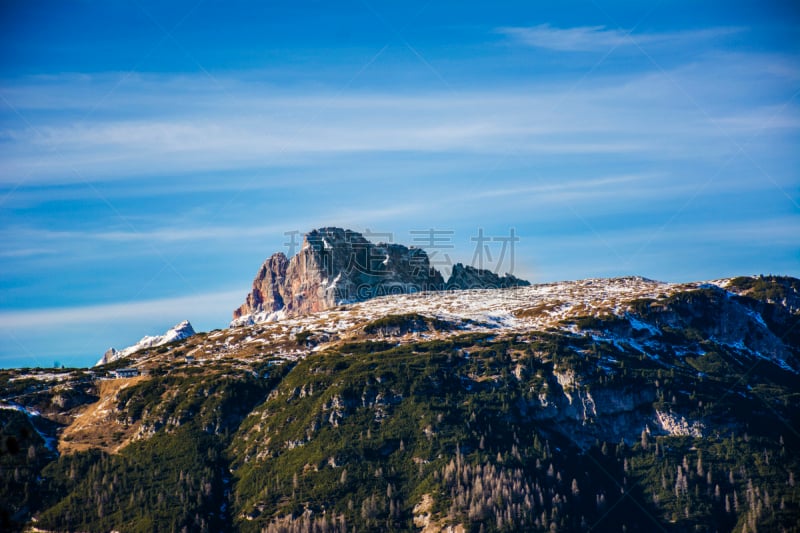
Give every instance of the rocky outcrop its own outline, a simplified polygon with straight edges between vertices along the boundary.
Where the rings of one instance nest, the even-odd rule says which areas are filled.
[[[253,283],[252,289],[244,304],[234,311],[232,325],[241,325],[274,320],[286,316],[315,312],[341,304],[361,301],[380,296],[442,289],[445,285],[442,275],[432,267],[425,250],[396,244],[372,243],[357,232],[331,227],[314,230],[305,235],[302,250],[289,260],[283,253],[274,254],[261,267]]]
[[[279,252],[271,256],[261,267],[254,280],[251,292],[247,295],[245,303],[234,312],[234,319],[254,313],[265,313],[270,314],[284,309],[285,301],[291,297],[284,282],[289,264],[289,260],[283,253]]]
[[[507,273],[502,277],[489,270],[476,268],[458,263],[453,266],[450,278],[447,283],[447,288],[461,290],[480,289],[506,288],[531,285],[528,281],[520,279],[512,275]]]
[[[778,311],[788,316],[788,312],[773,305],[759,312],[750,306],[755,301],[733,297],[730,292],[713,285],[706,285],[696,290],[681,292],[664,299],[636,301],[630,310],[635,317],[627,316],[642,329],[639,336],[646,340],[651,337],[655,342],[670,343],[676,348],[674,339],[664,338],[663,331],[674,331],[691,332],[689,337],[711,341],[746,354],[768,360],[788,370],[798,373],[800,366],[796,353],[792,353],[791,347],[797,345],[791,336],[792,332],[788,327],[776,328],[775,321],[765,322],[764,316],[771,317],[777,315]],[[699,346],[695,351],[701,351]]]
[[[605,385],[569,369],[554,368],[551,378],[537,397],[531,397],[527,402],[520,400],[517,406],[522,414],[544,422],[553,422],[560,433],[568,437],[577,446],[584,449],[591,447],[597,440],[615,442],[622,440],[631,443],[639,437],[642,429],[653,423],[655,416],[651,405],[657,398],[655,386]]]

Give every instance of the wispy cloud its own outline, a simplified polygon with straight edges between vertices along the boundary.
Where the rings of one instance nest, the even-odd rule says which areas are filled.
[[[741,27],[723,27],[681,32],[650,33],[634,32],[600,26],[585,26],[566,28],[553,27],[547,23],[531,27],[498,27],[497,32],[519,43],[534,47],[559,51],[586,52],[605,52],[614,48],[650,45],[673,45],[678,43],[687,44],[716,39],[744,31]]]
[[[281,96],[259,94],[259,88],[239,87],[236,100],[218,108],[206,105],[211,95],[186,93],[174,110],[171,97],[130,105],[122,98],[116,111],[76,121],[52,113],[42,120],[34,110],[43,103],[18,91],[9,101],[23,113],[35,117],[25,124],[13,113],[0,114],[0,184],[12,186],[24,178],[27,184],[122,180],[133,177],[305,166],[333,157],[386,153],[453,154],[503,154],[512,149],[515,153],[550,156],[606,154],[636,154],[657,159],[665,157],[718,158],[730,148],[729,135],[739,133],[763,116],[762,124],[783,129],[796,127],[797,110],[791,107],[782,114],[796,119],[768,122],[776,103],[758,101],[766,92],[785,85],[785,80],[763,81],[758,88],[752,82],[761,66],[745,58],[736,58],[736,65],[750,65],[734,69],[716,60],[664,73],[632,73],[603,80],[596,86],[569,91],[569,86],[559,83],[527,87],[501,87],[458,94],[426,93],[400,96],[380,91],[328,100],[316,93]],[[701,111],[676,90],[673,81],[692,92],[705,105]],[[192,81],[163,78],[158,94]],[[131,82],[123,97],[158,83],[150,78],[144,87]],[[67,87],[81,101],[79,87]],[[735,119],[747,113],[747,122]],[[64,83],[84,83],[68,78]]]
[[[27,247],[20,247],[22,248],[0,250],[0,257],[5,258],[16,258],[14,259],[52,255],[57,253],[57,251],[53,249],[34,247],[35,248]]]
[[[234,308],[243,297],[243,289],[221,291],[180,297],[96,305],[30,310],[19,310],[12,312],[0,312],[0,334],[5,330],[41,330],[43,326],[54,328],[78,324],[86,325],[97,324],[107,324],[121,321],[140,322],[144,320],[163,320],[167,327],[183,319],[223,313]]]
[[[189,319],[197,331],[225,326],[232,310],[240,304],[247,289],[243,288],[238,290],[218,291],[171,298],[149,299],[108,304],[75,306],[63,308],[43,308],[31,310],[0,311],[0,366],[50,366],[55,359],[65,364],[82,366],[93,364],[109,346],[120,348],[133,344],[145,335],[159,335],[181,320]]]
[[[640,224],[612,229],[598,226],[597,233],[568,231],[554,233],[540,232],[531,235],[522,243],[533,250],[548,249],[548,255],[539,256],[537,274],[541,279],[574,279],[583,276],[583,264],[590,263],[596,275],[613,276],[632,274],[644,275],[665,281],[696,281],[717,277],[765,273],[792,273],[796,267],[796,258],[783,257],[776,251],[786,247],[796,247],[796,236],[800,230],[800,217],[795,216],[765,217],[724,223],[714,220],[700,223],[696,220],[679,220],[672,224]],[[727,257],[737,254],[737,262],[723,262],[711,271],[707,268],[710,257]],[[596,219],[590,218],[589,224],[597,224]]]
[[[560,202],[566,201],[575,202],[576,200],[587,199],[594,201],[604,196],[620,197],[626,201],[637,195],[647,195],[651,193],[647,185],[658,187],[660,191],[664,189],[664,175],[652,174],[632,174],[563,180],[534,176],[531,184],[520,185],[512,187],[494,187],[459,197],[459,201],[470,199],[513,198],[528,198],[534,196]],[[676,192],[673,182],[672,194]]]
[[[128,245],[135,243],[164,245],[182,242],[199,242],[204,243],[234,240],[239,241],[280,235],[288,227],[284,224],[279,226],[271,225],[262,227],[258,226],[246,228],[229,226],[187,227],[165,227],[143,230],[110,231],[99,229],[94,231],[86,230],[79,231],[75,230],[63,231],[26,227],[12,227],[0,231],[0,236],[6,239],[6,244],[18,242],[21,247],[0,252],[0,257],[25,257],[56,254],[59,246],[62,253],[67,253],[70,247],[78,243],[84,243],[81,255],[86,256],[85,244],[92,242],[96,243],[96,253],[103,254],[103,245],[114,244]],[[24,248],[24,242],[43,242],[51,244],[52,248]]]
[[[702,247],[712,244],[737,244],[742,247],[753,249],[768,249],[772,247],[796,244],[796,235],[800,233],[800,216],[767,216],[738,221],[720,222],[712,220],[698,225],[697,220],[681,220],[668,226],[656,225],[641,225],[634,228],[626,227],[603,231],[602,235],[606,242],[619,250],[634,249],[650,241],[650,248],[657,250],[675,250],[675,244],[690,242],[693,246]],[[559,235],[554,238],[553,246],[571,249],[581,246],[592,246],[592,237],[583,235]]]

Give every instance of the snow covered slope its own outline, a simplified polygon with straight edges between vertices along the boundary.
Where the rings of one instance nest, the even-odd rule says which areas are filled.
[[[132,346],[123,349],[118,351],[111,347],[96,364],[95,366],[106,364],[128,356],[142,349],[156,347],[193,336],[195,332],[192,326],[188,320],[184,320],[170,329],[164,334],[159,336],[146,336]]]
[[[654,297],[665,292],[670,293],[688,286],[660,282],[639,277],[609,278],[559,282],[504,289],[480,289],[425,292],[385,296],[321,312],[287,319],[285,314],[279,313],[253,315],[250,323],[234,320],[230,327],[273,322],[301,326],[324,319],[338,318],[329,325],[338,332],[348,325],[376,319],[389,314],[405,313],[411,311],[443,319],[469,322],[468,329],[518,328],[539,329],[554,325],[571,316],[613,310],[619,301],[637,298]]]
[[[798,318],[785,306],[747,297],[727,279],[686,283],[666,283],[639,277],[623,277],[559,282],[502,289],[435,291],[385,296],[298,316],[285,316],[281,313],[264,316],[265,322],[239,325],[197,336],[181,346],[180,352],[200,363],[232,358],[242,361],[270,359],[298,359],[344,342],[383,339],[402,344],[428,339],[443,339],[466,333],[519,334],[551,331],[586,337],[649,357],[665,368],[671,368],[675,358],[694,357],[719,349],[742,361],[765,360],[794,373],[800,373],[792,324]],[[154,351],[144,351],[135,358],[145,364],[161,362],[164,355]],[[388,325],[379,322],[389,316]]]

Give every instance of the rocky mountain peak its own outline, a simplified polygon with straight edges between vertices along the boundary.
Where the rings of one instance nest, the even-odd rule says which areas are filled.
[[[310,231],[304,237],[302,250],[289,260],[283,253],[274,254],[260,268],[244,304],[233,312],[233,325],[270,321],[283,317],[320,311],[340,304],[366,300],[378,296],[444,289],[445,283],[440,273],[431,267],[429,257],[424,250],[392,243],[372,243],[358,232],[335,227],[325,227]]]

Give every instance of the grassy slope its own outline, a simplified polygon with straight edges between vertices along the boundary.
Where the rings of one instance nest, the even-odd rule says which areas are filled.
[[[269,364],[267,355],[253,363],[226,362],[200,367],[172,365],[115,393],[114,415],[146,437],[112,455],[95,449],[52,458],[24,415],[0,410],[1,518],[6,529],[31,510],[42,529],[104,531],[123,526],[124,531],[255,531],[315,525],[330,530],[414,530],[415,507],[430,496],[430,522],[463,525],[467,531],[564,530],[720,531],[799,530],[800,492],[793,480],[800,473],[799,388],[796,377],[768,362],[746,362],[732,349],[703,337],[703,319],[684,330],[664,332],[670,344],[697,348],[688,356],[666,347],[655,360],[644,356],[630,343],[598,340],[597,332],[610,332],[622,326],[612,317],[580,319],[576,325],[588,334],[539,333],[511,336],[477,334],[401,345],[365,340],[312,354],[297,363]],[[584,420],[566,417],[565,391],[577,404],[588,396],[647,399],[620,417],[601,412]],[[654,408],[706,423],[705,437],[639,435]],[[752,307],[768,305],[775,292],[755,286],[764,297],[743,296]],[[789,337],[791,323],[776,313],[770,327]],[[687,298],[713,300],[717,295],[701,292],[666,303],[681,306]],[[562,390],[555,374],[574,380]],[[390,321],[374,327],[405,327]],[[641,302],[644,313],[653,303]]]

